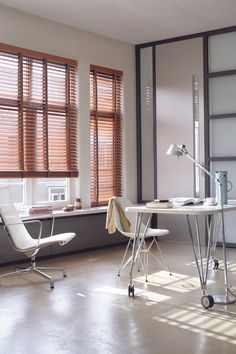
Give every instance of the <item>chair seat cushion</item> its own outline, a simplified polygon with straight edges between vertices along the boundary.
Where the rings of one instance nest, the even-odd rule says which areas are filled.
[[[154,237],[164,236],[168,234],[169,234],[169,230],[165,229],[156,229],[148,228],[146,233],[145,238]],[[127,233],[123,232],[124,235],[131,238],[134,238],[134,233]],[[143,233],[141,233],[140,236],[141,238],[143,235]]]
[[[75,237],[77,235],[74,233],[70,232],[68,233],[64,233],[53,235],[49,237],[41,238],[39,244],[39,246],[40,248],[45,246],[57,243],[62,246],[63,245],[67,243]]]
[[[22,249],[21,252],[23,252],[27,254],[29,253],[29,254],[44,247],[49,246],[54,244],[58,244],[62,246],[64,245],[74,238],[77,235],[74,233],[71,232],[67,233],[57,234],[47,237],[41,238],[39,242],[38,243],[38,239],[31,238],[31,243],[30,241],[29,247]]]

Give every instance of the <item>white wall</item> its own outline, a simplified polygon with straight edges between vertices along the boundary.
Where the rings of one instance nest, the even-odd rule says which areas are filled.
[[[84,206],[88,206],[90,201],[90,180],[89,175],[90,171],[89,158],[89,65],[94,64],[111,68],[123,71],[124,75],[124,171],[124,194],[128,196],[131,200],[136,201],[136,130],[135,107],[135,68],[134,47],[126,43],[113,40],[60,24],[52,21],[46,20],[0,5],[0,42],[47,53],[77,60],[79,68],[79,148],[80,194]]]

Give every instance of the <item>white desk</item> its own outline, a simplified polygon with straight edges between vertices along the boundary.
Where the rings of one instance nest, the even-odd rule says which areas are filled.
[[[228,304],[235,302],[235,298],[228,295],[228,284],[227,265],[226,252],[224,252],[225,256],[224,258],[225,278],[225,295],[206,295],[207,281],[210,252],[213,238],[214,220],[216,219],[211,217],[212,215],[221,213],[223,220],[223,214],[220,206],[208,206],[200,205],[177,207],[164,209],[158,208],[148,208],[145,206],[136,205],[138,206],[127,207],[125,212],[132,212],[137,214],[135,229],[135,234],[130,272],[130,282],[128,288],[128,296],[134,296],[133,273],[133,269],[137,246],[137,240],[139,235],[139,231],[144,213],[149,215],[146,225],[146,229],[153,213],[155,214],[183,215],[187,217],[187,222],[194,255],[202,291],[202,295],[201,302],[204,308],[211,308],[216,303]],[[208,237],[207,248],[206,266],[204,268],[202,252],[202,247],[200,241],[199,220],[197,218],[201,216],[205,217],[207,228]],[[194,217],[196,232],[196,237],[197,245],[194,244],[194,234],[189,217]],[[224,212],[236,211],[236,205],[224,205]]]

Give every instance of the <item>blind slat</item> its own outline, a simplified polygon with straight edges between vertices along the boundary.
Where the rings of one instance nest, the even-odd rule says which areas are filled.
[[[75,62],[56,57],[53,63],[53,57],[30,51],[22,50],[6,45],[0,44],[0,177],[45,177],[49,176],[62,177],[78,176],[77,161],[77,119],[76,96],[76,84],[77,66]]]
[[[90,75],[90,138],[91,160],[91,200],[93,206],[103,205],[107,204],[109,198],[114,195],[120,196],[122,191],[122,147],[121,124],[121,95],[122,85],[121,81],[122,73],[115,70],[91,66]]]

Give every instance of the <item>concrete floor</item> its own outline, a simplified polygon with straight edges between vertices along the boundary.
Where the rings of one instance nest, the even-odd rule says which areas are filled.
[[[1,280],[0,291],[0,353],[9,354],[63,353],[96,354],[146,354],[150,353],[167,354],[219,354],[236,353],[236,304],[226,306],[216,305],[211,310],[205,310],[200,303],[201,293],[191,247],[188,245],[160,242],[173,273],[172,277],[153,261],[151,262],[149,282],[145,282],[142,273],[135,273],[135,298],[128,298],[127,291],[129,272],[127,267],[119,278],[116,274],[125,248],[119,247],[52,259],[40,262],[40,265],[65,266],[69,278],[62,278],[60,274],[55,274],[55,289],[50,291],[48,281],[33,274]],[[212,294],[224,294],[223,272],[221,268],[217,271],[211,270],[208,292]],[[236,287],[236,249],[229,249],[230,278]],[[0,267],[0,274],[10,271],[13,267]],[[221,250],[217,249],[217,258],[222,259]],[[231,290],[236,293],[236,289],[233,285]]]

